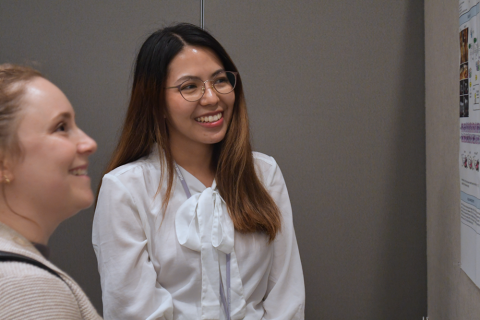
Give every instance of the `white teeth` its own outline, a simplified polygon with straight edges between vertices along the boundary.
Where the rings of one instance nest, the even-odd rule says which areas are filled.
[[[70,171],[71,173],[72,174],[76,176],[80,176],[87,175],[87,169],[75,169]]]
[[[196,118],[195,120],[199,122],[208,123],[217,121],[222,118],[222,113],[219,113],[213,116],[209,116],[201,117]]]

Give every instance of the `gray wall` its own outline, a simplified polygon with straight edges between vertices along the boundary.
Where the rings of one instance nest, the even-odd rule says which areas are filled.
[[[431,320],[447,320],[454,319],[463,320],[478,319],[480,314],[480,291],[460,268],[460,220],[459,141],[458,87],[459,71],[459,33],[458,0],[448,0],[444,1],[426,0],[425,4],[426,92],[426,142],[427,212],[427,245],[428,267],[428,312]]]
[[[419,319],[426,314],[425,136],[424,93],[424,38],[423,1],[412,0],[386,1],[228,1],[206,0],[205,26],[226,48],[242,73],[251,122],[255,149],[275,157],[281,167],[288,185],[294,211],[294,220],[305,274],[307,295],[306,319]],[[76,109],[79,125],[99,142],[99,151],[93,158],[92,180],[97,183],[116,140],[128,96],[129,78],[135,53],[147,34],[156,28],[174,21],[199,22],[200,1],[88,1],[79,2],[47,1],[0,1],[0,62],[23,62],[27,59],[38,61],[42,71],[65,91]],[[64,223],[51,240],[54,262],[67,271],[80,283],[97,307],[101,308],[99,282],[94,254],[90,244],[92,213],[91,208]]]

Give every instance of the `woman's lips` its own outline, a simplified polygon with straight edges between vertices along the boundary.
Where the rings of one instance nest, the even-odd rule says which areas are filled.
[[[87,176],[88,174],[87,166],[85,165],[86,166],[82,166],[74,168],[70,170],[69,171],[70,174],[77,176]]]
[[[197,117],[199,118],[195,118],[196,121],[202,123],[212,123],[216,122],[222,118],[223,118],[223,116],[222,112],[218,112],[218,113],[212,115]]]
[[[215,127],[220,126],[222,125],[224,120],[222,112],[215,113],[217,114],[207,116],[203,116],[196,118],[195,119],[196,122],[204,127],[211,128]]]

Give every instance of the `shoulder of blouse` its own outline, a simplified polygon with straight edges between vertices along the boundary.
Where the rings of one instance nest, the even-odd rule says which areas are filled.
[[[134,161],[120,166],[107,173],[106,175],[114,176],[118,177],[125,174],[132,173],[139,170],[144,171],[149,171],[153,170],[155,171],[160,170],[160,165],[158,153],[153,152],[149,155]]]
[[[153,173],[160,171],[160,162],[158,152],[152,152],[149,156],[143,157],[135,161],[122,165],[104,175],[107,176],[114,176],[118,178],[122,177],[123,178],[135,176],[148,176]],[[266,186],[270,185],[277,171],[279,171],[278,165],[274,158],[262,153],[253,151],[252,154],[256,171],[260,179]]]
[[[253,152],[254,163],[257,174],[264,185],[267,186],[271,185],[275,175],[278,170],[278,166],[274,158],[265,154],[258,152]]]
[[[276,164],[276,162],[273,157],[267,155],[259,152],[253,151],[255,152],[252,152],[253,157],[256,163],[260,161],[261,162],[263,162],[270,166],[275,166]]]

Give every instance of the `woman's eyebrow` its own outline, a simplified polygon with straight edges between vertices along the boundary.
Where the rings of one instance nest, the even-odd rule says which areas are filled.
[[[198,79],[202,81],[204,81],[204,80],[197,76],[189,75],[184,75],[176,80],[175,82],[191,79]],[[222,69],[218,69],[218,70],[211,74],[211,77],[215,77],[217,75],[222,72],[226,72],[225,71],[222,67]]]
[[[64,112],[57,114],[53,119],[54,121],[62,119],[63,120],[69,120],[73,118],[74,118],[74,114],[73,116],[72,113],[68,112]]]
[[[224,72],[226,71],[222,68],[223,69],[219,69],[212,74],[211,77],[214,77],[220,73]]]
[[[200,78],[192,75],[185,75],[181,77],[176,80],[175,82],[186,80],[191,79],[198,79],[202,80]]]

